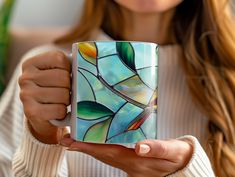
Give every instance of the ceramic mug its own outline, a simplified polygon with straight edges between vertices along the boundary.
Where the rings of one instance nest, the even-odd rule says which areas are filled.
[[[72,85],[71,108],[71,113],[62,121],[53,120],[52,123],[58,126],[71,126],[71,137],[78,141],[98,143],[119,144],[134,143],[146,139],[155,139],[157,130],[157,111],[158,65],[158,45],[153,43],[139,42],[115,41],[95,41],[91,42],[81,42],[73,44],[72,53]]]

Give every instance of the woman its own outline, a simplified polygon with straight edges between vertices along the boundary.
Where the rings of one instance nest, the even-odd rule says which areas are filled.
[[[160,176],[214,176],[210,163],[204,151],[195,137],[199,139],[201,144],[210,147],[205,149],[210,157],[216,175],[220,177],[228,177],[235,176],[234,165],[235,154],[234,150],[235,144],[235,60],[233,53],[235,46],[235,35],[233,31],[233,22],[229,13],[229,6],[227,1],[204,0],[167,0],[163,1],[157,0],[99,0],[86,0],[85,9],[80,24],[69,34],[56,41],[59,46],[48,46],[29,53],[22,66],[23,72],[19,80],[21,91],[20,96],[24,107],[25,119],[25,129],[22,142],[13,160],[13,169],[16,176],[79,176],[83,177],[94,176],[124,176],[139,177],[146,176],[151,177]],[[161,58],[162,64],[162,72],[159,85],[162,96],[158,98],[162,106],[159,111],[159,139],[178,138],[167,140],[146,140],[137,144],[135,149],[130,149],[116,145],[100,145],[88,143],[75,142],[66,135],[61,141],[61,137],[67,130],[53,126],[47,121],[56,118],[63,119],[67,111],[66,107],[69,103],[70,81],[70,65],[65,54],[69,49],[72,42],[77,41],[107,39],[107,35],[114,39],[149,41],[162,45],[162,54]],[[58,145],[58,143],[69,148],[65,156],[65,149]],[[105,163],[100,162],[85,154],[90,155]],[[196,136],[182,136],[189,134]],[[184,79],[188,82],[185,85]]]

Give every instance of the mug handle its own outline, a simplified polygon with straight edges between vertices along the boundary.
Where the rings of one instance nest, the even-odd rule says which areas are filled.
[[[69,112],[63,120],[50,120],[50,123],[58,127],[72,126],[71,125],[71,112]]]
[[[58,127],[72,126],[71,125],[71,112],[68,112],[65,118],[62,120],[54,119],[56,120],[49,120],[50,123]],[[73,59],[72,57],[72,53],[68,54],[70,55],[67,55],[68,58],[71,63],[72,63]]]

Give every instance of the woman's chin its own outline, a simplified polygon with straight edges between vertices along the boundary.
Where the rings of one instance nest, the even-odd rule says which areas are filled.
[[[115,0],[118,4],[127,9],[134,12],[139,13],[151,14],[152,13],[162,13],[171,9],[175,7],[183,1],[181,0],[174,0],[169,2],[169,0],[132,0]]]

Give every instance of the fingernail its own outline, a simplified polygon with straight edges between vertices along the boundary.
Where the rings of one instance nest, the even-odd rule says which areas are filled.
[[[150,150],[150,146],[146,144],[140,144],[139,147],[139,152],[138,153],[142,155],[143,155],[147,154]]]
[[[65,146],[66,146],[66,147],[71,145],[73,141],[74,140],[72,140],[68,138],[65,138],[60,141],[60,145]]]

